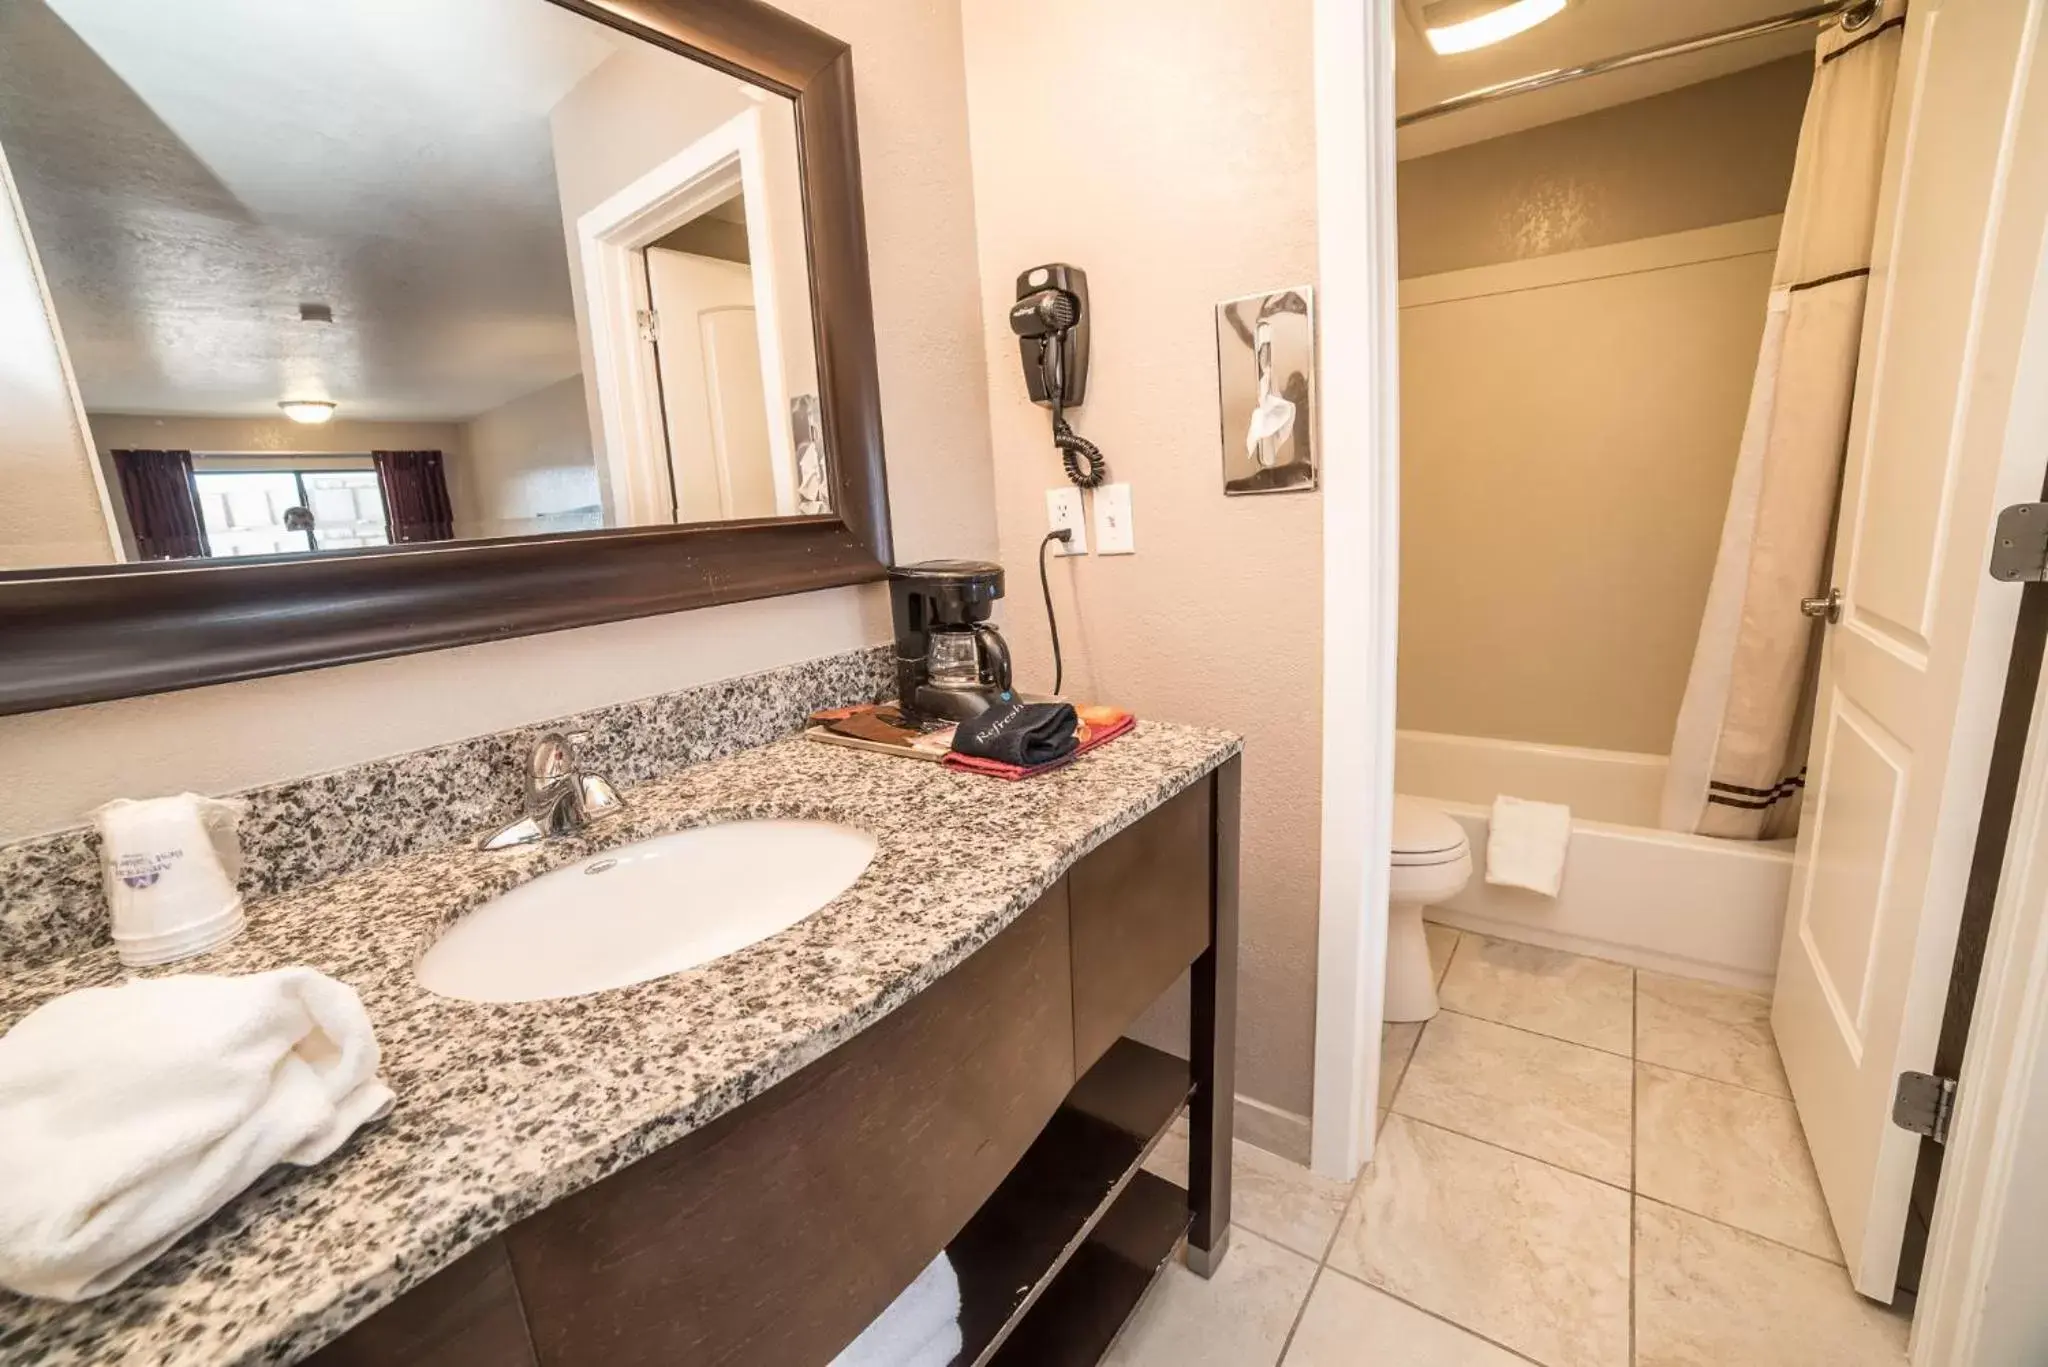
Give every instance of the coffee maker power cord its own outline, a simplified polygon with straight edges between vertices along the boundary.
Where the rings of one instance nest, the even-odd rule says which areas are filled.
[[[1041,585],[1048,619],[1055,670],[1054,696],[1060,695],[1063,682],[1063,667],[1057,625],[1050,588],[1046,552],[1054,542],[1068,544],[1073,534],[1069,528],[1059,528],[1047,533],[1041,543],[1039,558]]]

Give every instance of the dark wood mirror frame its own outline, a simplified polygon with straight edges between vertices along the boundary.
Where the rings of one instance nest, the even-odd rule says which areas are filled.
[[[850,47],[758,0],[549,0],[561,6],[795,100],[823,415],[836,512],[829,516],[612,530],[551,537],[460,542],[236,562],[154,562],[0,573],[0,715],[108,700],[883,579],[891,549]]]

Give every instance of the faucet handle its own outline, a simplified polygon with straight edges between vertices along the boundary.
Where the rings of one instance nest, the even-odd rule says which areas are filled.
[[[525,816],[484,840],[481,847],[488,850],[526,844],[554,836],[572,835],[593,821],[622,810],[626,802],[604,777],[583,772],[578,751],[592,739],[588,731],[566,733],[549,731],[535,740],[529,753],[523,789]]]
[[[576,753],[571,739],[557,732],[549,732],[539,737],[533,744],[528,756],[527,775],[527,790],[530,798],[571,778],[577,771]]]

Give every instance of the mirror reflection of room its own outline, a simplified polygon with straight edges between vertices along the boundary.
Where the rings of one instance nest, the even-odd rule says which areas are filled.
[[[141,8],[124,0],[9,0],[0,19],[0,332],[12,360],[0,454],[0,570],[142,561],[287,555],[487,538],[550,537],[610,528],[828,514],[832,507],[817,375],[794,110],[790,100],[539,0],[366,0],[338,8],[297,0],[256,8],[226,0]]]

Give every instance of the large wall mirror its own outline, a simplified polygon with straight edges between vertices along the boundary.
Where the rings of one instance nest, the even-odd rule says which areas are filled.
[[[0,8],[0,333],[11,356],[0,386],[0,631],[20,649],[0,658],[0,711],[58,705],[877,577],[889,554],[849,58],[845,46],[762,4],[677,0],[237,0],[7,0]]]

